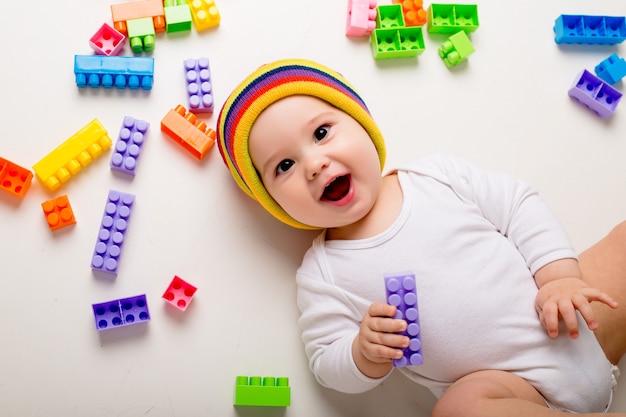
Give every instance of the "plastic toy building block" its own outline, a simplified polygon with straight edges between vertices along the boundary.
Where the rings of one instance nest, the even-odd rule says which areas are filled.
[[[601,117],[607,117],[613,114],[622,97],[622,93],[617,90],[594,75],[585,69],[583,71],[576,79],[574,83],[568,92],[569,96],[587,107]]]
[[[475,51],[475,50],[467,34],[463,31],[459,31],[442,43],[438,50],[439,55],[443,60],[447,68],[454,66],[467,59],[467,57]]]
[[[220,25],[221,17],[214,0],[192,0],[189,4],[192,16],[192,19],[195,27],[198,32]]]
[[[401,367],[423,364],[421,333],[417,298],[415,274],[408,272],[404,273],[390,274],[384,274],[386,293],[386,299],[388,304],[393,305],[397,307],[397,312],[394,318],[406,320],[408,325],[406,330],[403,334],[409,337],[410,343],[408,347],[404,349],[404,353],[403,358],[393,360],[394,367]]]
[[[626,61],[615,53],[610,56],[604,60],[595,67],[595,72],[598,77],[604,81],[610,84],[615,84],[619,81],[626,76]]]
[[[119,55],[123,48],[126,37],[121,33],[106,23],[104,23],[94,35],[90,38],[89,43],[91,47],[97,55],[104,55],[108,56],[115,55]]]
[[[185,312],[197,289],[196,287],[188,283],[176,275],[162,296],[167,302]]]
[[[166,32],[171,33],[175,32],[190,31],[192,24],[192,17],[190,8],[188,4],[187,0],[164,0],[164,9],[166,25]]]
[[[49,227],[53,232],[59,229],[76,223],[75,217],[67,195],[63,195],[53,199],[46,201],[41,205]]]
[[[214,110],[214,97],[209,62],[208,58],[202,58],[196,59],[185,59],[184,64],[185,75],[187,90],[189,111],[195,113],[212,113]]]
[[[376,8],[377,2],[376,0],[348,0],[348,4],[346,28],[345,32],[346,36],[356,37],[369,36],[376,26],[376,16],[377,12]]]
[[[201,161],[215,142],[216,132],[207,126],[203,121],[197,120],[196,115],[186,110],[183,105],[177,105],[175,109],[171,109],[161,121],[161,130],[167,134],[195,157]]]
[[[150,57],[116,56],[75,55],[74,68],[77,87],[82,88],[88,87],[95,88],[110,88],[115,87],[119,89],[125,88],[151,90],[153,85],[154,73],[154,58]]]
[[[423,26],[427,21],[427,12],[423,8],[423,0],[392,0],[392,4],[400,4],[402,7],[405,25],[408,26]]]
[[[123,121],[117,141],[114,148],[113,154],[111,158],[110,165],[111,169],[117,171],[122,172],[134,176],[136,172],[137,163],[144,145],[150,124],[146,121],[135,119],[127,115]]]
[[[245,376],[237,376],[235,385],[234,402],[234,406],[263,406],[286,407],[290,405],[290,390],[288,377],[267,377],[253,376],[249,377]]]
[[[32,182],[33,173],[29,170],[0,157],[0,189],[1,189],[10,194],[19,198],[23,198],[29,189]]]
[[[622,43],[626,37],[626,28],[625,17],[609,16],[573,15],[561,15],[555,21],[553,29],[555,33],[555,42],[558,44],[593,44],[612,45]]]
[[[49,191],[55,191],[62,185],[88,165],[105,151],[111,147],[112,143],[107,131],[99,121],[98,119],[94,119],[86,125],[33,166],[36,176]]]
[[[149,321],[150,317],[146,295],[142,294],[137,296],[100,303],[92,304],[96,327],[98,331],[131,325]]]
[[[107,199],[91,263],[92,270],[97,270],[111,274],[116,275],[118,270],[119,261],[122,251],[127,231],[128,224],[135,199],[135,195],[121,192],[114,190],[110,190]]]
[[[138,19],[148,17],[152,18],[154,28],[157,33],[165,31],[165,20],[163,4],[163,0],[139,0],[135,1],[111,5],[111,9],[112,19],[115,29],[125,35],[128,35],[127,24],[127,20]]]
[[[422,28],[418,27],[405,27],[382,29],[375,29],[370,38],[373,56],[377,60],[395,58],[400,58],[415,57],[422,54],[425,50],[425,46]]]
[[[432,3],[428,9],[428,21],[427,29],[428,33],[455,33],[462,29],[467,33],[474,32],[479,26],[477,6],[472,4],[436,4]]]
[[[127,29],[130,45],[133,52],[137,54],[143,51],[149,52],[154,50],[155,44],[155,31],[152,19],[148,17],[142,18],[127,20]]]
[[[405,27],[404,17],[401,5],[397,4],[392,4],[388,5],[381,5],[377,6],[376,24],[376,28],[384,29]]]

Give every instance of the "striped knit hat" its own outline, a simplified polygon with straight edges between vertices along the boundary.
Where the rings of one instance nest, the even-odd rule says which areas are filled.
[[[318,63],[300,59],[286,59],[263,65],[245,79],[229,96],[220,112],[217,123],[217,137],[218,147],[224,161],[240,188],[257,201],[272,215],[286,224],[302,229],[317,229],[294,219],[280,207],[267,191],[252,162],[248,149],[249,134],[254,123],[263,110],[284,97],[296,95],[307,95],[322,99],[353,117],[367,131],[377,150],[382,171],[386,154],[384,141],[381,133],[360,96],[342,75]]]

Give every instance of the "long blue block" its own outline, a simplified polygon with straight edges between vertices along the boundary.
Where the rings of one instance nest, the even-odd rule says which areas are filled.
[[[76,78],[76,83],[79,88],[91,87],[92,88],[110,88],[115,87],[119,89],[125,88],[151,90],[152,88],[154,76],[154,58],[148,57],[120,56],[75,55],[74,64],[74,71]]]
[[[625,17],[611,16],[571,15],[561,15],[555,21],[554,29],[555,35],[555,42],[558,44],[590,44],[613,45],[623,42],[626,37],[626,24]]]

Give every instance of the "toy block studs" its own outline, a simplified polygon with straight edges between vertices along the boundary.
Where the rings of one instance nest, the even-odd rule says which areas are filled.
[[[134,176],[136,172],[137,163],[142,149],[146,139],[147,134],[150,124],[145,121],[126,116],[123,121],[110,163],[111,169],[117,171],[125,173]]]
[[[137,296],[100,303],[92,304],[96,327],[98,331],[131,325],[149,321],[150,317],[146,295],[142,294]]]
[[[427,21],[427,12],[423,8],[423,0],[392,0],[392,4],[401,4],[404,16],[405,26],[423,26]]]
[[[404,350],[402,359],[394,359],[392,364],[396,367],[419,365],[423,363],[421,335],[421,327],[420,329],[415,275],[409,271],[405,273],[384,274],[386,293],[386,299],[388,304],[393,305],[397,307],[396,319],[403,319],[407,321],[407,329],[402,334],[409,337],[411,343]]]
[[[455,66],[466,60],[468,56],[474,52],[475,50],[467,34],[461,30],[448,38],[438,49],[438,53],[448,68]]]
[[[290,390],[288,377],[267,377],[253,376],[249,377],[245,376],[237,376],[235,385],[234,402],[234,406],[262,406],[285,407],[290,406]]]
[[[162,297],[164,299],[169,303],[182,311],[186,310],[194,295],[197,289],[196,287],[188,283],[177,276],[175,276],[166,290]]]
[[[476,4],[438,4],[432,3],[428,9],[427,28],[428,33],[455,33],[462,29],[467,33],[474,32],[479,26],[478,12]]]
[[[189,4],[192,16],[192,20],[198,32],[220,25],[221,17],[214,0],[192,0]]]
[[[187,0],[164,0],[164,9],[166,25],[166,32],[168,33],[190,31],[192,24],[192,15]]]
[[[376,22],[377,8],[376,10],[377,0],[348,0],[348,6],[346,28],[345,32],[346,36],[356,37],[369,36],[376,27]]]
[[[94,35],[90,38],[89,43],[91,47],[97,55],[104,55],[108,56],[115,55],[119,55],[123,48],[126,37],[121,33],[106,23],[104,23]]]
[[[10,194],[19,198],[23,198],[29,189],[32,182],[33,173],[29,170],[0,157],[0,189]]]
[[[141,88],[144,90],[151,90],[153,85],[154,73],[154,58],[150,57],[118,56],[103,56],[75,55],[74,66],[75,80],[77,87],[82,88],[90,87],[91,88],[112,88],[123,89],[127,88],[134,90]]]
[[[119,261],[121,254],[127,231],[128,224],[135,199],[134,195],[121,192],[114,190],[110,190],[105,207],[91,263],[91,269],[97,270],[111,274],[116,275],[118,270]]]
[[[186,81],[189,111],[195,113],[213,113],[214,109],[214,99],[210,68],[208,58],[203,57],[198,59],[186,59],[184,62],[185,77]]]
[[[609,16],[573,15],[564,15],[559,16],[556,20],[553,28],[555,35],[555,42],[558,44],[589,44],[612,45],[618,44],[622,42],[626,39],[626,26],[625,17]]]
[[[46,201],[41,205],[47,222],[49,227],[53,232],[59,229],[76,223],[75,217],[67,195],[63,195],[56,198]]]
[[[622,97],[622,93],[588,71],[584,70],[577,77],[575,81],[569,90],[568,95],[601,117],[607,117],[613,114]]]
[[[615,84],[625,77],[626,77],[626,61],[615,53],[614,53],[598,64],[594,69],[597,76],[601,79],[609,84]]]
[[[155,30],[152,19],[149,16],[144,18],[132,19],[126,22],[128,34],[129,42],[132,50],[136,55],[144,51],[149,52],[154,50],[155,46]]]
[[[182,105],[177,105],[175,109],[171,109],[161,121],[161,130],[166,133],[176,142],[193,155],[197,160],[202,160],[214,143],[216,138],[216,132],[207,126],[203,121],[197,120],[196,115],[190,112]]]

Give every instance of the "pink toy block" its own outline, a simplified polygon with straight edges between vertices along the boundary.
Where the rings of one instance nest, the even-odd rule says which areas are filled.
[[[175,275],[169,286],[166,290],[162,297],[164,299],[169,303],[182,311],[186,310],[194,295],[197,289],[197,288]]]
[[[97,55],[104,55],[108,56],[115,55],[119,55],[122,51],[126,37],[121,33],[106,23],[104,23],[94,35],[90,38],[89,43],[91,47]]]
[[[346,36],[358,37],[369,36],[376,26],[376,13],[377,0],[348,0],[348,7],[346,29]]]

